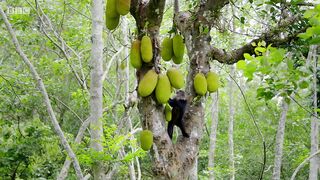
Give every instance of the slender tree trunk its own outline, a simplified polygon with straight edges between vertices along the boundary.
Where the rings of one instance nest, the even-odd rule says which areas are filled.
[[[78,179],[83,179],[83,176],[80,165],[75,154],[71,148],[64,135],[57,120],[54,112],[47,92],[44,84],[36,69],[28,58],[25,54],[21,48],[21,47],[15,33],[3,10],[0,5],[0,14],[2,17],[4,21],[6,27],[12,39],[14,45],[17,52],[24,62],[28,67],[33,77],[33,78],[37,83],[37,85],[43,97],[43,100],[47,108],[48,113],[50,117],[51,122],[57,135],[59,136],[61,143],[68,154],[73,163]]]
[[[229,152],[229,169],[231,170],[230,179],[230,180],[234,180],[235,178],[235,170],[234,153],[234,147],[233,136],[234,118],[235,113],[234,104],[234,99],[233,90],[234,88],[233,83],[234,83],[232,79],[230,77],[229,82],[229,123],[228,134]],[[234,67],[232,64],[230,67],[230,75],[233,76],[234,76]]]
[[[213,95],[212,93],[212,110],[211,108],[212,114],[211,132],[210,135],[210,143],[209,147],[208,168],[210,173],[209,178],[210,180],[214,180],[215,179],[214,164],[215,160],[214,162],[216,144],[216,140],[218,121],[218,103],[219,98],[218,93],[214,93]]]
[[[282,110],[281,114],[277,131],[275,149],[275,154],[274,167],[272,180],[280,180],[281,172],[281,164],[283,152],[283,145],[285,132],[285,128],[286,118],[288,110],[288,105],[285,100],[283,97],[282,104]]]
[[[126,63],[126,67],[125,71],[126,73],[125,77],[126,81],[125,91],[126,95],[126,104],[128,104],[130,95],[130,88],[129,90],[130,84],[130,71],[129,54],[128,49],[130,42],[129,44],[128,33],[129,35],[128,26],[128,22],[126,17],[123,17],[122,20],[122,31],[124,39],[124,43],[126,47],[127,46],[124,50],[124,55],[126,59],[125,61]],[[134,159],[132,159],[130,163],[128,165],[129,170],[130,180],[136,180],[135,170],[134,163]],[[131,118],[132,117],[128,116],[128,128],[131,132],[133,129]],[[136,148],[132,147],[131,147],[131,151],[134,152]],[[130,138],[130,141],[132,141],[134,137],[132,135]]]
[[[317,51],[317,46],[311,46],[309,51],[308,60],[312,69],[313,73],[313,86],[312,84],[313,90],[313,100],[314,112],[317,116],[317,55],[316,57]],[[311,120],[311,135],[310,133],[311,141],[311,149],[310,154],[314,154],[318,151],[319,141],[319,126],[318,119],[312,115]],[[310,161],[310,165],[309,180],[318,180],[319,162],[319,156],[314,156]]]
[[[91,14],[92,12],[92,35],[91,68],[91,72],[90,95],[90,116],[91,122],[90,126],[91,134],[91,142],[90,144],[91,148],[97,151],[102,151],[103,149],[102,143],[103,133],[103,124],[102,120],[103,104],[103,98],[102,94],[103,84],[102,85],[103,65],[102,61],[103,53],[103,41],[102,37],[103,27],[103,0],[93,0],[92,5]],[[97,180],[104,179],[104,170],[102,162],[95,162],[92,168],[94,180],[95,178]]]

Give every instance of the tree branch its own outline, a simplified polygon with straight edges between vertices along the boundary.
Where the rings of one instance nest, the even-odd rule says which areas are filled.
[[[81,141],[84,136],[84,133],[88,126],[89,126],[91,119],[89,118],[85,120],[82,124],[78,131],[78,133],[75,139],[75,143],[78,144],[80,144]],[[58,174],[57,180],[62,180],[66,179],[66,178],[68,174],[71,163],[71,161],[67,158],[66,158],[63,166],[60,171],[59,176]]]
[[[200,3],[200,7],[199,12],[202,12],[207,10],[212,11],[217,11],[221,9],[227,4],[229,3],[229,0],[202,0]]]
[[[209,57],[220,62],[220,63],[231,64],[238,62],[240,60],[244,59],[243,54],[245,53],[254,54],[254,50],[256,48],[252,46],[252,42],[257,44],[259,42],[264,41],[268,44],[273,44],[273,46],[278,47],[282,45],[288,44],[288,43],[296,38],[298,34],[305,31],[307,27],[301,28],[300,30],[288,35],[285,37],[281,37],[285,31],[288,26],[297,22],[302,17],[298,16],[292,16],[294,17],[290,17],[285,20],[277,27],[272,30],[267,31],[264,33],[259,37],[255,39],[241,47],[230,52],[227,52],[223,49],[221,49],[214,47],[211,48],[211,52],[209,53]]]
[[[311,155],[307,158],[301,163],[299,165],[295,170],[290,179],[290,180],[294,180],[297,174],[302,167],[315,156],[318,156],[316,155],[320,154],[320,150],[318,150],[318,151]]]
[[[0,13],[5,23],[7,29],[12,39],[12,41],[15,47],[16,52],[17,52],[24,62],[29,68],[34,80],[37,81],[38,85],[37,85],[43,97],[43,101],[45,102],[50,118],[52,124],[55,130],[57,135],[59,136],[61,143],[68,154],[73,163],[76,174],[79,179],[83,179],[83,176],[80,165],[76,157],[76,156],[71,148],[64,135],[57,120],[54,112],[48,95],[44,84],[38,73],[33,65],[25,54],[21,48],[21,47],[15,33],[2,8],[0,6]]]

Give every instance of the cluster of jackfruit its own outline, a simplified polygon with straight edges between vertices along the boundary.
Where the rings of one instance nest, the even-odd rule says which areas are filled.
[[[153,133],[149,130],[144,130],[140,132],[140,145],[143,150],[146,151],[150,150],[152,146],[153,142]]]
[[[168,70],[166,74],[162,74],[158,75],[153,69],[149,70],[144,76],[139,83],[138,88],[138,94],[142,97],[146,97],[152,94],[152,93],[155,89],[155,95],[157,100],[160,104],[164,104],[167,103],[171,95],[172,86],[173,87],[177,89],[181,89],[184,85],[184,79],[183,75],[178,69],[172,68]]]
[[[141,42],[140,40],[136,40],[132,42],[130,54],[130,62],[133,67],[137,69],[140,69],[142,65],[142,61],[146,63],[152,62],[151,61],[153,57],[153,51],[151,38],[149,36],[145,35],[144,37],[143,35]]]
[[[129,13],[130,8],[131,0],[107,0],[106,7],[106,12],[105,10],[106,16],[106,27],[110,30],[112,30],[116,28],[117,27],[119,23],[120,15],[125,15]]]
[[[175,64],[181,64],[183,60],[184,50],[185,47],[182,35],[176,34],[172,39],[168,37],[164,38],[164,39],[161,45],[161,53],[162,59],[166,61],[170,61],[172,59]]]
[[[219,82],[219,77],[216,73],[212,72],[208,72],[206,77],[203,73],[200,72],[195,75],[193,85],[194,83],[194,89],[197,94],[201,96],[205,95],[207,91],[210,93],[217,91],[220,85]]]

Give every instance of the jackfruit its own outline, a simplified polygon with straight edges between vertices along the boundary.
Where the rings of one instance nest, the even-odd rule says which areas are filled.
[[[114,18],[109,18],[111,17],[106,16],[106,26],[109,30],[113,30],[117,27],[119,23],[120,15],[118,15],[118,16]]]
[[[184,48],[185,48],[182,36],[178,34],[174,36],[173,39],[173,48],[174,56],[179,57],[183,57],[184,53]]]
[[[166,103],[165,110],[165,117],[166,121],[169,121],[167,122],[171,121],[172,117],[172,111],[171,107],[167,104]]]
[[[140,51],[140,41],[138,40],[136,40],[132,42],[130,54],[130,62],[133,67],[137,69],[140,69],[142,65],[142,63]]]
[[[164,38],[164,39],[161,46],[161,55],[163,60],[166,61],[170,61],[173,55],[173,43],[171,38],[168,37]]]
[[[105,11],[107,19],[111,19],[114,18],[119,17],[119,13],[117,11],[117,3],[116,1],[118,0],[107,0],[106,9],[106,13]]]
[[[177,64],[181,64],[183,60],[183,56],[179,57],[178,57],[174,55],[172,58],[174,63]]]
[[[140,145],[143,150],[146,151],[150,150],[152,146],[153,142],[153,133],[149,130],[144,130],[140,132]]]
[[[146,35],[142,37],[140,49],[142,58],[143,61],[147,63],[152,61],[153,55],[152,42],[149,36]]]
[[[177,89],[181,89],[184,85],[184,78],[182,74],[178,69],[172,68],[167,71],[167,75],[169,79],[172,86],[173,87]]]
[[[130,9],[131,0],[117,0],[116,7],[117,11],[120,15],[124,15],[129,14],[127,13],[131,10]]]
[[[207,85],[207,90],[211,93],[217,91],[219,87],[219,77],[216,73],[212,72],[208,72],[207,77],[206,75]]]
[[[171,85],[168,76],[164,74],[160,74],[162,75],[159,75],[158,82],[157,84],[155,94],[156,92],[156,98],[158,102],[162,104],[167,103],[170,97],[171,93]]]
[[[194,87],[195,91],[198,95],[202,95],[201,96],[206,94],[207,90],[207,81],[203,73],[198,73],[194,78]]]
[[[140,82],[138,86],[138,92],[141,97],[145,97],[150,95],[154,90],[156,87],[158,79],[158,74],[153,70],[149,70],[144,76]]]

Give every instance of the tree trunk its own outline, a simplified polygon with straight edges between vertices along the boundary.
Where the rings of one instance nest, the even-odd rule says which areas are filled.
[[[214,166],[215,149],[216,145],[216,140],[218,121],[218,102],[219,98],[218,93],[214,93],[213,95],[212,93],[212,107],[211,112],[212,110],[212,119],[210,137],[209,153],[208,160],[208,168],[210,173],[209,174],[209,178],[210,180],[214,180],[215,179]]]
[[[90,116],[91,122],[90,126],[91,134],[91,140],[90,145],[92,149],[99,152],[103,150],[102,142],[103,134],[103,124],[102,120],[103,104],[103,98],[102,94],[103,84],[102,85],[103,65],[102,61],[103,53],[103,41],[102,37],[103,25],[103,0],[93,0],[92,5],[91,14],[92,12],[92,40],[91,63],[91,72],[90,95]],[[93,166],[92,165],[93,177],[97,180],[104,179],[104,171],[102,162],[95,162]]]
[[[309,51],[308,60],[310,64],[310,66],[313,72],[313,85],[312,83],[313,91],[313,100],[314,114],[317,115],[317,55],[316,57],[317,51],[317,46],[311,46]],[[310,133],[311,140],[311,149],[310,154],[314,154],[318,151],[319,141],[319,125],[318,120],[315,116],[311,116],[311,135]],[[319,156],[314,156],[310,161],[310,165],[309,180],[318,180],[319,162]]]
[[[188,178],[188,180],[197,180],[198,178],[198,159],[195,159],[195,162],[190,172],[190,174]]]
[[[234,152],[234,147],[233,136],[234,118],[235,113],[234,104],[234,99],[233,90],[234,88],[233,83],[234,83],[232,79],[230,77],[229,79],[229,125],[228,132],[229,154],[229,168],[231,172],[230,176],[230,180],[234,180],[235,178],[235,171]],[[234,67],[232,64],[230,67],[230,75],[233,76],[234,76]]]
[[[124,51],[124,56],[126,64],[125,73],[125,91],[126,103],[124,104],[129,104],[130,91],[129,87],[130,87],[130,71],[129,55],[128,48],[125,48]],[[124,44],[127,46],[129,46],[130,42],[129,44],[128,34],[129,35],[127,18],[126,17],[122,17],[122,31],[124,39]],[[133,158],[128,164],[130,179],[131,180],[136,180],[135,170],[134,163],[135,160]],[[131,118],[132,117],[128,116],[128,127],[129,131],[132,131],[133,129]],[[131,151],[133,152],[135,151],[135,147],[131,147]],[[130,141],[133,141],[134,136],[130,136]]]
[[[288,105],[284,98],[283,97],[282,104],[282,110],[281,114],[277,131],[275,149],[275,154],[274,167],[272,180],[280,180],[281,174],[281,165],[283,150],[283,145],[285,132],[285,128],[286,118],[288,110]]]

